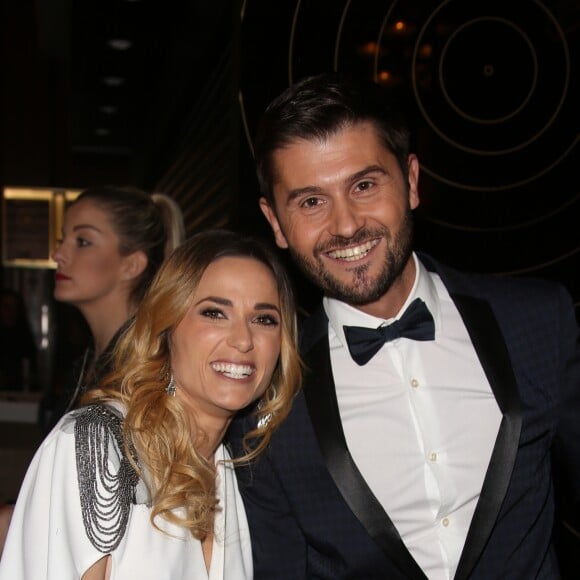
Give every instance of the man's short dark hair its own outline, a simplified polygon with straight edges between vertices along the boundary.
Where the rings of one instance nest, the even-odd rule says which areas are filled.
[[[273,206],[274,167],[272,162],[273,152],[299,139],[312,140],[323,140],[343,129],[359,123],[368,122],[374,126],[383,144],[396,158],[405,178],[408,174],[407,163],[409,152],[410,133],[405,117],[394,95],[371,81],[352,77],[338,73],[325,73],[306,78],[291,86],[270,103],[260,121],[254,143],[254,149],[258,180],[262,193]]]

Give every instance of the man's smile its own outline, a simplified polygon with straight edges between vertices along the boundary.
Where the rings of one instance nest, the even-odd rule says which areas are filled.
[[[329,252],[325,252],[325,255],[332,259],[350,262],[356,261],[366,257],[371,250],[379,243],[380,239],[374,239],[359,245],[350,247],[337,249]]]

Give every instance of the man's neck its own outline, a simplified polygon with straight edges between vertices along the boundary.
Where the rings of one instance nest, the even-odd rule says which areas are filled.
[[[384,319],[390,319],[397,315],[409,296],[414,286],[417,274],[417,270],[414,259],[411,255],[403,270],[387,291],[378,300],[362,305],[351,305],[355,308],[367,314]]]

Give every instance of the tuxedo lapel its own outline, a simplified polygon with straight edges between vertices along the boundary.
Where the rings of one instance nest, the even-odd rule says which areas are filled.
[[[508,487],[515,461],[522,422],[520,408],[520,402],[515,378],[504,339],[493,312],[488,302],[470,296],[450,293],[462,317],[503,416],[481,492],[466,539],[454,580],[463,580],[469,577],[487,542],[497,518]]]
[[[505,341],[490,304],[486,301],[475,297],[476,289],[470,292],[463,275],[441,268],[429,258],[420,256],[429,268],[439,273],[461,315],[502,414],[502,419],[480,495],[465,542],[454,580],[465,580],[470,576],[486,545],[504,500],[515,463],[522,422],[518,389]],[[312,370],[305,377],[304,392],[315,433],[330,473],[346,502],[370,535],[392,561],[410,578],[425,579],[425,575],[407,550],[394,525],[365,482],[348,451],[340,419],[328,345],[328,322],[322,308],[309,319],[302,351],[307,368]]]
[[[406,578],[418,580],[426,580],[426,577],[405,546],[394,525],[362,477],[348,450],[340,418],[330,359],[327,328],[327,320],[322,308],[309,321],[307,334],[308,344],[302,344],[303,357],[307,369],[303,389],[313,427],[329,472],[348,506],[373,539],[393,563],[397,565]]]
[[[449,292],[462,318],[502,414],[502,419],[480,495],[467,535],[454,580],[464,580],[469,577],[481,555],[489,538],[505,497],[515,462],[519,443],[522,421],[518,388],[504,337],[489,302],[478,297],[478,285],[470,283],[464,274],[442,267],[428,255],[420,254],[420,258],[427,268],[438,273]]]

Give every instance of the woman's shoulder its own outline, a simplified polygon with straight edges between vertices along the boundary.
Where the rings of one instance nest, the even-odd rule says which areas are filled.
[[[109,432],[121,434],[124,417],[124,411],[122,406],[117,403],[100,403],[100,402],[81,407],[68,412],[58,421],[49,436],[53,436],[57,437],[61,434],[76,435],[79,430],[88,429],[101,431],[103,429]]]
[[[125,452],[126,446],[123,439],[123,411],[116,405],[98,403],[71,412],[62,427],[74,432],[76,465],[81,510],[86,533],[94,547],[105,554],[115,550],[124,535],[131,507],[134,502],[139,478],[132,463]]]
[[[93,478],[107,472],[113,473],[120,477],[126,474],[131,475],[134,471],[128,459],[123,434],[124,413],[119,405],[106,403],[96,403],[75,410],[65,415],[57,427],[63,433],[74,436],[77,468],[79,475],[79,480],[84,477]]]
[[[77,468],[83,465],[85,460],[91,460],[91,468],[95,467],[94,458],[111,459],[117,466],[123,462],[124,455],[123,432],[123,415],[117,408],[108,404],[99,403],[90,405],[74,411],[70,414],[69,421],[63,425],[65,430],[73,431],[75,439],[75,446],[77,457]]]
[[[91,428],[101,428],[109,430],[121,432],[124,418],[124,414],[123,407],[117,403],[103,403],[99,402],[81,407],[70,412],[65,415],[62,428],[70,430],[72,424],[74,432],[82,426],[88,426]]]

